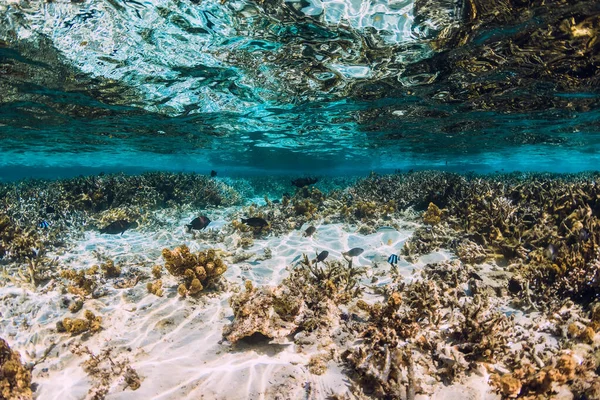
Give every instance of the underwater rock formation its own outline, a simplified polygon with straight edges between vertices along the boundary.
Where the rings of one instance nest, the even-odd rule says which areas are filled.
[[[290,293],[290,289],[283,285],[272,288],[268,287],[254,288],[250,281],[246,281],[244,292],[234,295],[230,298],[230,304],[234,313],[234,323],[224,328],[223,336],[233,344],[242,338],[258,333],[272,339],[285,337],[296,330],[304,317],[305,306],[301,297]]]

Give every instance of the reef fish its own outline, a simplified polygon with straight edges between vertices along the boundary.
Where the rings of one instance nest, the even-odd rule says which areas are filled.
[[[268,222],[264,219],[263,218],[253,217],[254,218],[243,219],[242,217],[241,222],[249,226],[254,227],[262,228],[263,227],[268,226]]]
[[[341,254],[347,257],[354,257],[358,256],[364,252],[364,249],[360,248],[353,248],[347,252]]]
[[[387,261],[393,266],[397,265],[398,261],[398,256],[395,254],[393,254],[389,256]]]
[[[41,228],[45,229],[49,228],[50,224],[45,220],[42,220],[42,221],[38,223],[38,227]]]
[[[311,225],[305,231],[303,236],[309,237],[316,232],[316,228],[315,227]]]
[[[111,223],[107,226],[105,228],[101,228],[100,231],[101,234],[118,234],[120,233],[121,235],[128,229],[133,227],[135,223],[132,223],[126,220],[118,220]]]
[[[329,252],[325,250],[325,251],[320,252],[317,256],[315,260],[317,261],[315,262],[321,262],[325,260],[328,257],[329,253]]]
[[[190,230],[200,230],[204,229],[210,224],[211,220],[206,216],[201,216],[194,218],[191,222],[191,223],[186,225],[189,231]]]
[[[216,177],[217,175],[217,171],[213,170],[211,170],[210,175],[212,177]]]
[[[291,181],[291,184],[299,188],[313,184],[319,181],[318,180],[317,178],[307,177],[305,178],[299,178]]]
[[[48,213],[55,213],[55,208],[53,206],[49,205],[47,205],[45,209],[45,212]]]
[[[552,244],[549,244],[547,248],[544,250],[544,254],[546,257],[547,258],[552,261],[555,261],[557,257],[557,251],[556,247]]]

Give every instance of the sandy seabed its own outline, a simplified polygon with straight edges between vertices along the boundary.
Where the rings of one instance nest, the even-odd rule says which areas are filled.
[[[74,318],[84,312],[72,313],[67,309],[72,296],[55,289],[53,281],[35,290],[10,282],[0,288],[0,336],[6,338],[14,348],[19,349],[24,363],[37,362],[33,375],[37,399],[83,399],[94,385],[99,386],[99,379],[83,371],[82,364],[87,357],[75,355],[71,347],[78,342],[97,355],[111,348],[111,360],[128,363],[142,379],[140,388],[133,392],[118,373],[108,381],[108,399],[144,398],[149,399],[260,399],[283,398],[324,398],[330,394],[347,392],[348,383],[340,365],[330,360],[326,374],[312,375],[307,368],[311,352],[296,352],[294,341],[289,340],[273,342],[246,340],[233,347],[222,338],[222,329],[234,319],[227,300],[249,279],[256,285],[277,285],[288,273],[288,269],[300,261],[302,255],[328,250],[331,258],[340,258],[342,252],[358,246],[365,250],[354,262],[369,269],[364,283],[370,283],[374,274],[383,276],[375,285],[384,285],[390,265],[385,261],[390,254],[397,253],[411,233],[409,222],[406,230],[384,229],[368,236],[355,233],[353,227],[342,224],[318,225],[314,237],[303,237],[303,229],[281,236],[267,236],[243,251],[254,256],[236,263],[231,261],[234,255],[223,258],[229,268],[224,275],[230,290],[194,297],[181,298],[177,293],[178,279],[167,274],[162,277],[165,292],[162,298],[149,293],[146,287],[152,266],[163,264],[160,250],[186,244],[192,252],[216,247],[232,254],[239,253],[235,236],[217,244],[197,238],[184,227],[196,214],[190,214],[162,216],[169,224],[158,230],[130,230],[121,235],[109,235],[87,230],[82,238],[71,243],[67,251],[48,255],[57,258],[62,267],[76,270],[87,269],[98,263],[98,257],[107,257],[124,266],[121,277],[114,279],[102,278],[84,309],[102,317],[102,329],[99,333],[74,336],[56,331],[56,323],[67,317]],[[399,270],[409,278],[412,271],[429,262],[441,261],[449,257],[447,253],[437,252],[421,258],[417,264],[400,263]],[[225,224],[227,215],[238,210],[230,208],[209,212],[212,221],[208,229],[217,230]],[[146,276],[131,288],[116,288],[129,276]],[[271,250],[271,258],[260,260],[267,248]]]
[[[336,395],[340,398],[355,398],[346,365],[337,356],[327,362],[325,372],[320,375],[312,374],[308,367],[312,356],[323,353],[319,343],[298,347],[298,334],[275,340],[252,337],[240,341],[233,345],[223,338],[223,329],[235,319],[228,301],[233,294],[243,291],[244,281],[249,280],[255,285],[278,285],[301,260],[304,253],[311,256],[326,249],[330,259],[342,259],[342,253],[354,247],[364,248],[364,252],[353,260],[355,264],[367,268],[361,283],[366,289],[362,298],[369,303],[384,300],[376,289],[391,283],[388,255],[397,254],[418,224],[412,221],[393,221],[402,228],[382,227],[373,234],[363,235],[356,232],[356,226],[345,224],[315,224],[317,231],[312,237],[302,236],[306,226],[283,235],[264,234],[246,249],[241,249],[237,233],[218,240],[216,233],[240,214],[240,206],[208,210],[212,223],[202,234],[189,233],[185,226],[198,212],[157,211],[156,219],[162,223],[126,231],[123,235],[101,234],[94,230],[86,231],[58,253],[49,253],[63,269],[86,270],[107,258],[124,267],[118,278],[98,278],[94,291],[81,310],[73,313],[68,308],[75,298],[53,280],[35,289],[18,278],[8,276],[0,290],[0,335],[19,351],[25,364],[33,365],[34,398],[42,399],[324,399]],[[161,254],[163,248],[173,249],[184,244],[193,252],[212,248],[221,250],[228,269],[224,274],[225,290],[203,293],[197,297],[180,297],[176,291],[180,280],[164,272],[162,277],[164,294],[160,297],[148,292],[146,284],[152,281],[151,267],[165,264]],[[478,399],[501,398],[489,384],[489,373],[481,367],[478,373],[471,374],[459,383],[447,386],[440,383],[427,395],[416,395],[415,399]],[[102,329],[98,332],[73,335],[57,332],[57,324],[65,318],[81,318],[86,310],[102,318]],[[437,250],[410,263],[401,257],[397,271],[408,282],[425,265],[455,259],[454,254]],[[128,367],[134,371],[140,386],[133,391],[126,373]],[[514,313],[524,326],[532,316],[504,308],[505,313]],[[88,360],[95,358],[98,362],[95,369]]]

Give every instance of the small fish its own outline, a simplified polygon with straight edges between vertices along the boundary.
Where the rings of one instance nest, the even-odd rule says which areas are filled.
[[[113,222],[104,228],[102,228],[99,230],[101,234],[123,234],[128,228],[133,228],[138,225],[134,221],[133,223],[126,220],[118,220]]]
[[[393,254],[388,257],[387,262],[394,266],[398,264],[398,256],[395,254]]]
[[[579,236],[580,240],[585,242],[586,241],[588,240],[590,236],[590,231],[585,228],[581,228],[579,232]]]
[[[303,236],[308,237],[312,236],[316,231],[316,229],[315,227],[311,225],[305,231],[303,235]]]
[[[480,275],[474,272],[470,272],[469,274],[469,278],[475,279],[476,280],[483,281],[483,280]]]
[[[263,218],[253,217],[254,218],[243,219],[242,217],[241,222],[249,226],[254,227],[262,228],[266,226],[268,226],[268,222],[264,219]]]
[[[353,248],[347,252],[341,254],[344,256],[349,257],[354,257],[358,256],[364,252],[364,249],[360,248]]]
[[[291,181],[291,184],[296,187],[301,188],[315,183],[319,181],[318,180],[317,178],[308,177],[306,178],[299,178]]]
[[[206,228],[211,222],[211,220],[206,216],[201,216],[194,218],[191,222],[191,223],[186,225],[189,231],[190,230],[202,230]]]
[[[547,248],[544,251],[544,255],[549,259],[552,261],[555,261],[557,257],[557,250],[555,246],[551,244],[549,244]]]
[[[217,171],[213,170],[211,170],[210,175],[212,177],[216,177],[217,175]]]
[[[49,228],[50,224],[45,220],[42,220],[42,221],[38,223],[38,227],[44,229],[45,229]]]
[[[46,205],[45,212],[50,214],[55,213],[55,208],[53,206],[49,205],[47,207]]]
[[[321,251],[317,256],[315,260],[317,262],[321,262],[325,260],[328,257],[329,253],[328,251]]]
[[[274,204],[279,204],[281,201],[278,199],[276,199],[271,202]]]

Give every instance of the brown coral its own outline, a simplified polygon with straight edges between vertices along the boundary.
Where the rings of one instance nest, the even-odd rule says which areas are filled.
[[[162,297],[162,296],[164,292],[162,288],[162,280],[158,279],[157,281],[153,282],[148,282],[147,287],[148,292],[160,297]]]
[[[270,338],[280,338],[288,335],[297,329],[304,314],[304,304],[301,298],[290,294],[288,289],[281,285],[274,288],[267,287],[255,288],[247,282],[245,292],[232,296],[230,302],[235,318],[233,323],[224,329],[224,337],[233,344],[242,338],[258,333]]]
[[[102,329],[101,325],[102,319],[100,316],[95,316],[91,311],[87,310],[84,313],[84,319],[79,318],[73,319],[69,318],[65,318],[61,321],[57,322],[57,331],[71,333],[73,336],[81,334],[88,331],[92,332],[97,332]]]
[[[20,355],[18,352],[11,349],[5,340],[0,338],[0,399],[13,400],[21,400],[32,399],[31,382],[31,373],[24,366],[21,362]]]
[[[110,278],[116,277],[120,276],[121,272],[121,267],[117,265],[116,266],[112,260],[107,260],[107,261],[101,264],[101,268],[105,277]]]
[[[214,287],[221,277],[222,274],[227,270],[226,266],[213,249],[193,254],[187,246],[183,245],[172,250],[163,249],[162,255],[166,262],[165,266],[169,273],[183,279],[183,283],[178,288],[178,293],[183,296],[188,295],[196,295],[203,291],[205,287]]]
[[[428,207],[424,214],[423,215],[423,221],[425,224],[432,225],[436,225],[441,222],[442,212],[438,206],[437,206],[432,202],[430,202]]]

